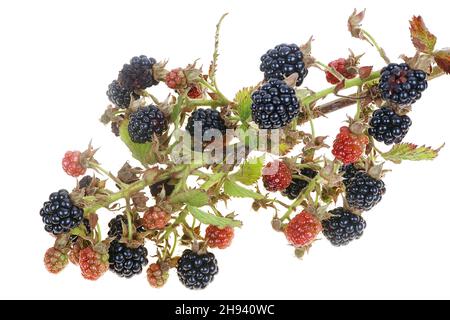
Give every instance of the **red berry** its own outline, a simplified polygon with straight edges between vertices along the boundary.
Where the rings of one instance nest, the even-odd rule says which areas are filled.
[[[339,160],[346,164],[350,164],[355,162],[359,160],[365,149],[365,148],[369,141],[368,137],[365,135],[358,135],[351,132],[349,128],[344,126],[340,128],[340,132],[337,136],[333,144],[332,154]]]
[[[203,95],[203,93],[200,87],[200,86],[193,84],[195,85],[192,85],[187,94],[188,97],[192,99],[198,99],[202,97]]]
[[[234,237],[234,229],[231,227],[220,228],[213,225],[209,225],[206,230],[206,234],[205,237],[210,248],[215,248],[224,249],[230,246],[232,241]]]
[[[166,283],[169,277],[169,268],[167,264],[157,262],[159,263],[152,263],[147,270],[147,279],[150,285],[154,288],[159,288],[163,287]]]
[[[187,80],[182,68],[177,68],[172,70],[166,75],[165,82],[168,87],[172,89],[181,89],[186,88],[187,84]]]
[[[278,160],[267,164],[263,171],[263,179],[264,187],[269,191],[275,192],[276,191],[282,191],[286,189],[290,184],[292,180],[292,175],[291,171],[285,163]]]
[[[333,68],[339,73],[347,79],[351,79],[355,77],[356,73],[349,70],[350,65],[347,59],[341,58],[336,60],[329,63],[328,66]],[[336,84],[340,82],[338,78],[337,78],[331,73],[327,71],[326,74],[326,78],[328,82],[332,84]]]
[[[75,177],[77,177],[85,174],[86,170],[86,168],[82,165],[80,160],[81,156],[81,152],[79,151],[67,151],[62,161],[62,166],[65,172],[69,175]]]
[[[164,229],[166,225],[167,225],[171,218],[171,215],[159,207],[155,206],[154,206],[152,207],[151,207],[145,212],[142,220],[142,224],[145,229],[150,230],[159,230]]]
[[[79,263],[82,274],[82,276],[86,279],[95,281],[99,279],[102,275],[108,271],[109,267],[108,254],[102,254],[95,251],[92,247],[88,247],[81,250],[79,254]]]
[[[56,274],[60,272],[67,266],[68,262],[68,257],[66,254],[59,250],[55,248],[49,248],[45,254],[44,259],[44,263],[47,270],[51,273]]]
[[[318,218],[312,214],[306,211],[302,211],[302,212],[294,217],[288,224],[285,229],[285,233],[286,237],[290,243],[296,247],[303,247],[308,245],[312,243],[316,238],[318,234],[322,231],[322,227],[320,222]]]

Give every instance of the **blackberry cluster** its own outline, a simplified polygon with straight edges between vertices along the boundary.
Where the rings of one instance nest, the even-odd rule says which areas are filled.
[[[376,179],[367,174],[365,171],[357,171],[354,176],[348,179],[344,180],[345,187],[346,191],[346,199],[350,208],[367,211],[373,208],[377,204],[381,201],[382,197],[386,190],[384,182],[381,180]]]
[[[206,139],[205,134],[212,129],[219,130],[224,136],[227,128],[225,122],[222,118],[220,114],[217,110],[209,109],[204,109],[200,108],[193,112],[188,121],[186,128],[192,137],[194,137],[196,127],[197,128],[201,128],[202,137],[202,141],[211,141],[211,139]]]
[[[363,217],[354,214],[350,211],[341,207],[330,211],[332,217],[323,221],[322,222],[323,229],[323,233],[328,240],[335,246],[343,246],[348,245],[352,241],[358,239],[362,236],[364,231],[366,227],[366,223]]]
[[[406,135],[412,123],[411,119],[406,115],[401,116],[396,114],[391,108],[384,107],[373,112],[372,117],[370,121],[370,126],[371,126],[368,130],[369,135],[373,136],[377,141],[385,143],[387,145],[394,143],[400,143]]]
[[[49,197],[49,201],[44,202],[42,209],[40,211],[40,215],[45,225],[45,230],[50,233],[57,235],[64,233],[68,233],[71,229],[78,227],[81,223],[83,219],[83,209],[80,208],[74,205],[67,190],[60,190],[57,192],[52,193]]]
[[[154,58],[149,58],[144,55],[140,55],[142,56],[132,58],[129,64],[125,64],[122,69],[119,73],[118,80],[119,85],[125,90],[132,92],[138,90],[145,89],[159,83],[155,80],[153,76],[153,72],[152,68],[156,61]]]
[[[300,114],[299,103],[295,93],[295,90],[287,85],[283,80],[271,79],[252,94],[252,104],[251,108],[253,121],[258,125],[260,129],[277,129],[287,125],[296,117]]]
[[[296,85],[300,86],[308,73],[308,71],[303,60],[304,56],[299,47],[295,44],[281,44],[272,49],[268,50],[261,58],[260,70],[264,73],[265,80],[274,79],[282,80],[294,73],[298,74]]]
[[[177,270],[178,276],[183,285],[190,289],[204,289],[213,281],[214,277],[218,272],[218,265],[216,260],[214,254],[210,253],[201,254],[193,252],[192,250],[188,249],[183,252],[183,253],[178,262]]]
[[[138,143],[144,143],[152,141],[154,133],[159,136],[168,128],[167,122],[165,118],[163,113],[157,107],[153,105],[148,105],[150,106],[143,107],[139,109],[135,112],[130,115],[128,127],[128,132],[130,137],[133,142]]]
[[[382,69],[380,81],[378,87],[381,93],[383,100],[400,105],[406,105],[414,103],[421,98],[421,94],[427,87],[427,75],[424,71],[411,69],[406,63],[398,64],[392,63]]]
[[[296,199],[304,188],[306,188],[308,184],[308,181],[298,178],[293,178],[291,183],[288,187],[288,188],[283,191],[282,190],[282,195],[287,197],[292,200]],[[305,168],[300,170],[301,175],[305,176],[312,179],[317,175],[317,172],[313,170],[308,168]]]
[[[128,108],[130,104],[131,100],[131,94],[133,94],[134,99],[138,99],[140,97],[132,91],[126,89],[121,86],[117,80],[114,80],[108,87],[108,89],[106,93],[110,101],[118,107],[123,108]]]
[[[140,246],[136,248],[130,248],[126,243],[121,243],[117,240],[115,240],[110,244],[109,253],[109,269],[121,277],[130,278],[141,273],[144,266],[148,264],[147,256],[148,252],[144,246]]]
[[[164,188],[165,194],[166,196],[170,196],[172,193],[175,187],[174,185],[170,184],[169,183],[170,179],[166,179],[168,180],[164,180],[151,185],[150,188],[151,195],[154,197],[158,196],[162,191]]]

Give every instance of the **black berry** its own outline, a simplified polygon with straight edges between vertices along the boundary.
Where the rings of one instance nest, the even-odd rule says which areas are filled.
[[[283,80],[271,79],[252,94],[252,104],[251,108],[252,112],[252,118],[259,127],[261,129],[277,129],[285,126],[291,122],[296,117],[300,114],[299,103],[295,93],[295,90],[287,85]]]
[[[298,46],[294,44],[281,44],[272,49],[268,50],[261,58],[260,70],[264,73],[265,80],[273,79],[271,78],[282,80],[296,72],[299,76],[295,85],[300,86],[308,73],[308,71],[303,60],[303,54]]]
[[[398,64],[392,63],[382,69],[380,80],[378,87],[381,93],[382,99],[389,102],[400,105],[407,105],[415,102],[421,98],[421,94],[428,86],[426,79],[427,75],[424,71],[411,69],[406,63]]]
[[[412,123],[411,119],[406,115],[401,116],[395,113],[391,108],[384,107],[373,112],[372,117],[370,121],[370,127],[367,132],[378,141],[389,145],[393,143],[400,143],[406,135]]]
[[[169,183],[170,179],[168,179],[156,183],[150,186],[150,191],[152,196],[155,197],[157,196],[164,190],[166,196],[170,196],[172,193],[175,187],[174,185],[170,184]]]
[[[364,171],[364,170],[355,166],[355,164],[351,163],[353,164],[342,165],[339,170],[340,173],[342,173],[343,179],[344,184],[346,184],[349,179],[353,178],[356,174],[357,172]]]
[[[204,109],[200,108],[193,112],[188,121],[186,128],[192,137],[194,137],[196,129],[201,133],[202,141],[211,141],[211,139],[207,139],[204,134],[214,134],[213,129],[217,130],[223,135],[225,135],[227,129],[225,123],[220,114],[217,110],[209,109]]]
[[[201,254],[193,252],[192,250],[187,249],[183,253],[178,262],[177,270],[178,276],[183,285],[190,289],[203,289],[209,285],[213,281],[214,277],[218,272],[218,265],[216,260],[214,254],[210,253]]]
[[[111,271],[115,273],[121,277],[130,278],[141,273],[144,266],[148,264],[147,256],[148,252],[144,246],[140,246],[136,248],[131,248],[126,243],[121,243],[117,240],[114,240],[110,245],[109,252],[109,267]]]
[[[335,246],[343,246],[348,245],[352,241],[358,239],[362,236],[364,231],[366,227],[366,223],[363,217],[354,214],[350,211],[341,207],[330,211],[332,217],[328,219],[322,221],[323,233],[328,240]]]
[[[91,185],[92,181],[93,181],[93,177],[88,175],[84,176],[79,182],[79,188],[86,188]]]
[[[137,99],[140,97],[139,96],[135,94],[135,93],[120,86],[118,81],[114,80],[108,87],[108,89],[106,93],[110,101],[118,107],[123,108],[128,108],[130,104],[131,100],[131,94],[133,94],[133,99]]]
[[[349,207],[354,209],[367,211],[373,208],[377,204],[381,201],[382,197],[386,190],[384,182],[381,180],[376,179],[372,177],[363,171],[359,171],[351,178],[345,181],[344,181],[346,192],[346,199]]]
[[[292,200],[296,199],[304,188],[306,188],[309,182],[306,180],[298,178],[293,178],[291,183],[288,187],[288,188],[283,191],[282,190],[282,195],[287,197]],[[313,170],[308,168],[305,168],[300,170],[301,175],[305,176],[311,179],[313,179],[317,174],[317,172]]]
[[[129,64],[125,64],[122,69],[119,73],[118,80],[119,85],[125,90],[129,90],[127,91],[130,92],[137,90],[145,89],[159,83],[155,80],[153,76],[153,72],[152,68],[156,61],[154,58],[148,58],[144,55],[140,55],[142,56],[132,58]]]
[[[153,105],[148,105],[150,106],[143,107],[139,109],[135,112],[130,115],[128,127],[128,132],[130,137],[133,142],[138,143],[143,143],[147,142],[152,141],[154,133],[158,136],[162,134],[168,128],[166,120],[163,113],[157,107]]]
[[[83,219],[83,209],[80,208],[74,205],[67,190],[62,190],[52,193],[49,197],[49,201],[46,201],[40,211],[40,215],[45,225],[45,230],[50,233],[57,235],[64,233],[68,233],[71,229],[78,227],[81,223]]]
[[[122,222],[126,226],[128,226],[128,218],[124,215],[118,215],[109,221],[108,226],[109,228],[108,235],[110,238],[114,238],[118,239],[122,238],[123,233]],[[141,226],[136,226],[136,231],[139,232],[143,232],[146,230]]]

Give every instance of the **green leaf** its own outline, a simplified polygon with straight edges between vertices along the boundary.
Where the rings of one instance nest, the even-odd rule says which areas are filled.
[[[130,150],[134,158],[138,160],[143,164],[148,164],[149,157],[152,146],[150,142],[144,143],[142,144],[134,143],[131,139],[128,132],[128,126],[129,120],[124,120],[120,127],[120,136],[122,140],[127,146]]]
[[[403,160],[417,161],[426,160],[432,160],[437,157],[439,151],[444,145],[437,149],[432,149],[431,147],[421,146],[420,147],[414,144],[410,143],[401,143],[393,146],[391,150],[385,153],[381,154],[384,159],[395,163],[399,163]]]
[[[202,190],[208,190],[222,179],[225,175],[225,173],[221,172],[217,173],[216,173],[209,177],[209,178],[201,187]]]
[[[264,198],[262,195],[237,184],[237,183],[230,180],[226,180],[224,184],[224,193],[232,197],[245,198],[250,198],[258,200],[260,200]]]
[[[231,176],[232,179],[240,182],[246,185],[251,185],[257,182],[260,177],[261,177],[262,173],[262,169],[264,165],[264,156],[254,159],[250,159],[244,162],[241,166],[240,170],[236,173]]]
[[[191,190],[177,194],[171,197],[170,201],[174,203],[182,203],[197,207],[201,207],[207,204],[208,204],[209,200],[208,196],[205,192],[201,190],[195,189],[196,190]]]
[[[196,219],[205,224],[212,225],[214,225],[222,228],[227,227],[240,227],[242,226],[242,222],[237,220],[234,220],[229,218],[216,216],[208,213],[197,208],[193,206],[187,206],[187,207],[189,211]]]
[[[249,88],[244,88],[242,89],[236,94],[235,99],[237,106],[237,111],[242,122],[247,122],[251,115],[251,103],[252,105],[251,95],[254,89],[255,88],[247,87]]]

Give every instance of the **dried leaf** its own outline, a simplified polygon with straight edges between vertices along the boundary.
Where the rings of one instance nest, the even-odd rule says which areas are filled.
[[[396,163],[401,163],[402,160],[418,161],[425,160],[432,160],[438,156],[438,152],[445,146],[443,145],[436,149],[432,149],[431,147],[421,146],[420,147],[414,144],[410,143],[400,143],[393,146],[391,150],[385,153],[381,154],[384,159]]]
[[[127,184],[130,184],[139,180],[138,173],[139,175],[142,171],[138,168],[132,168],[128,162],[126,162],[119,171],[117,176],[119,180]]]
[[[360,78],[364,80],[365,79],[369,78],[370,74],[371,75],[373,68],[373,66],[363,66],[359,68],[358,71]]]
[[[436,62],[438,65],[445,73],[450,74],[450,48],[445,48],[437,51],[433,54]]]
[[[436,42],[436,37],[431,33],[430,33],[423,20],[421,16],[414,16],[410,22],[410,28],[411,38],[414,45],[417,50],[424,53],[431,54],[434,50]]]
[[[350,17],[349,16],[348,23],[348,29],[353,37],[358,38],[364,40],[366,40],[361,28],[361,24],[365,16],[365,10],[362,11],[358,13],[356,9],[355,9]]]

